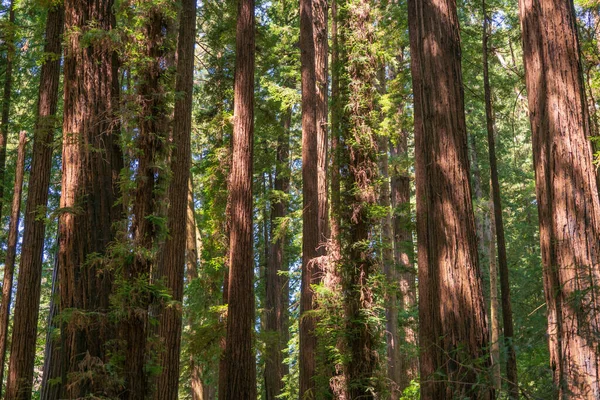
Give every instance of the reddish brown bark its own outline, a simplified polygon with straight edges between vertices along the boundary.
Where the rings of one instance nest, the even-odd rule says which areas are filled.
[[[292,114],[290,110],[285,113],[282,130],[278,138],[274,188],[277,196],[272,200],[270,220],[272,242],[268,254],[265,278],[265,307],[266,311],[265,330],[269,338],[265,350],[265,368],[264,372],[265,396],[266,400],[275,400],[282,392],[284,384],[283,378],[287,371],[283,352],[287,346],[288,336],[287,312],[289,302],[286,298],[289,294],[288,278],[280,274],[288,270],[287,264],[284,256],[286,235],[278,231],[280,222],[287,214],[287,201],[285,197],[289,192],[290,181],[289,174],[289,137]]]
[[[329,238],[328,201],[328,178],[327,174],[328,156],[328,74],[328,59],[329,55],[328,42],[328,0],[312,0],[313,33],[315,58],[316,105],[315,110],[317,137],[318,212],[319,217],[319,255],[326,255],[326,243]]]
[[[185,252],[180,250],[185,248],[190,170],[190,149],[192,118],[192,101],[196,23],[196,0],[182,0],[179,24],[179,34],[177,54],[177,73],[175,91],[178,95],[175,102],[173,123],[171,161],[171,180],[168,193],[169,202],[168,219],[168,235],[162,251],[158,274],[158,279],[163,280],[173,299],[179,303],[183,302],[184,271],[185,267]],[[158,311],[158,335],[161,345],[159,364],[162,370],[156,382],[154,400],[176,400],[178,393],[182,319],[181,308],[161,306]]]
[[[22,130],[19,137],[18,152],[16,166],[13,196],[8,234],[7,248],[4,269],[4,273],[2,289],[2,297],[0,307],[0,383],[4,382],[3,381],[7,342],[11,300],[12,296],[14,270],[17,248],[17,244],[19,235],[18,231],[20,216],[23,180],[25,163],[26,139],[26,132]],[[0,397],[2,393],[2,385],[0,385]]]
[[[16,36],[15,31],[16,27],[15,22],[15,1],[11,0],[9,7],[8,24],[8,28],[5,42],[7,45],[7,51],[5,69],[5,78],[3,86],[2,109],[2,113],[0,123],[0,220],[1,220],[4,202],[4,184],[6,168],[6,152],[9,129],[9,121],[11,101],[12,91],[12,76],[15,53]]]
[[[45,219],[52,163],[54,132],[57,123],[56,119],[60,73],[60,59],[64,18],[64,11],[62,4],[49,9],[46,23],[44,53],[47,57],[41,68],[36,121],[34,133],[31,169],[24,221],[24,227],[19,276],[19,284],[16,292],[12,342],[7,385],[7,399],[31,399],[31,386],[33,378],[40,296],[43,252],[45,231]]]
[[[458,396],[483,399],[493,397],[493,389],[484,384],[489,364],[487,349],[489,341],[481,279],[478,262],[476,236],[469,178],[469,167],[461,69],[459,27],[455,0],[409,0],[409,28],[412,58],[411,63],[415,109],[415,138],[419,283],[419,331],[421,386],[421,399],[452,399]]]
[[[300,397],[309,396],[317,396],[315,383],[317,339],[315,333],[316,322],[313,316],[306,315],[314,308],[314,295],[311,285],[319,282],[317,261],[319,241],[319,204],[318,181],[318,155],[316,82],[315,61],[315,49],[313,31],[313,0],[300,0],[300,39],[301,61],[302,99],[302,162],[303,196],[302,271],[300,309],[300,343],[299,358],[300,380]]]
[[[509,272],[503,221],[499,179],[495,146],[494,117],[493,113],[491,88],[489,75],[488,52],[488,41],[491,30],[489,26],[489,18],[487,14],[485,0],[483,6],[484,21],[482,46],[483,50],[483,66],[486,118],[486,125],[487,129],[491,178],[491,183],[493,203],[493,215],[490,216],[492,225],[495,229],[491,229],[492,237],[492,244],[490,244],[490,271],[491,279],[496,280],[496,274],[492,275],[492,257],[494,257],[493,238],[494,233],[498,251],[498,267],[500,274],[500,278],[504,342],[507,354],[506,367],[510,399],[519,399],[516,353],[513,341],[514,332],[513,328],[512,307],[510,297]],[[497,290],[491,288],[493,296],[497,296]]]
[[[519,5],[530,116],[533,138],[533,147],[545,292],[548,311],[548,330],[551,365],[558,399],[600,398],[600,347],[598,337],[600,330],[600,250],[598,240],[600,232],[600,205],[590,144],[587,139],[590,129],[583,86],[579,44],[577,36],[575,11],[572,1],[546,0],[520,0]]]
[[[253,172],[254,94],[255,42],[254,0],[240,0],[238,4],[238,12],[236,38],[236,64],[234,90],[234,120],[232,161],[229,184],[230,253],[227,330],[224,359],[225,364],[224,391],[222,400],[256,399],[256,364],[253,343],[255,302],[253,284],[254,277],[253,248],[253,207],[252,192]]]
[[[64,319],[61,336],[64,365],[61,396],[75,398],[93,394],[108,394],[114,389],[105,377],[104,363],[107,359],[106,342],[113,337],[114,330],[107,318],[112,282],[111,273],[105,269],[102,262],[108,246],[114,238],[113,223],[121,218],[121,208],[115,205],[119,196],[117,181],[123,163],[117,137],[118,125],[115,113],[118,108],[118,84],[116,56],[109,34],[115,26],[112,0],[102,0],[84,3],[74,0],[66,0],[65,5],[65,31],[70,32],[66,41],[64,73],[63,163],[59,226],[59,277],[61,308]],[[93,28],[108,33],[89,43],[83,43],[83,36]]]

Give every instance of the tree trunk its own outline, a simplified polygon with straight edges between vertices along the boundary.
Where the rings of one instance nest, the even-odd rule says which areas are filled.
[[[498,281],[498,269],[496,261],[496,244],[494,240],[489,240],[488,246],[490,285],[490,345],[491,365],[492,383],[495,390],[499,392],[502,388],[501,364],[500,355],[500,323],[499,318]],[[494,204],[492,199],[489,201],[490,219],[490,237],[495,238]]]
[[[286,236],[281,230],[280,222],[287,214],[287,209],[290,180],[289,175],[289,137],[292,113],[290,108],[283,117],[283,126],[277,142],[277,159],[274,188],[276,192],[272,200],[271,211],[271,241],[269,255],[267,262],[265,285],[265,307],[266,313],[265,330],[268,340],[265,350],[265,366],[264,375],[266,400],[275,400],[282,392],[284,385],[283,378],[287,371],[283,352],[287,346],[288,326],[284,317],[287,313],[288,302],[285,298],[285,293],[289,291],[287,278],[280,273],[289,270],[284,256]]]
[[[375,82],[377,62],[372,51],[374,32],[369,0],[349,1],[340,9],[340,19],[343,38],[341,45],[343,63],[347,77],[343,84],[345,119],[342,130],[344,145],[344,162],[348,164],[343,169],[349,171],[344,176],[344,185],[346,189],[343,194],[342,223],[346,228],[343,242],[345,246],[342,257],[342,283],[344,296],[345,328],[347,359],[345,366],[347,392],[349,399],[373,399],[380,386],[376,379],[378,338],[372,323],[367,318],[373,311],[373,294],[370,281],[377,271],[374,255],[372,228],[379,221],[370,211],[377,203],[378,178],[377,151],[375,132],[375,94],[371,88]]]
[[[44,52],[47,56],[41,68],[36,121],[34,133],[31,168],[26,206],[19,273],[19,280],[15,300],[13,328],[6,399],[30,399],[33,378],[39,310],[46,213],[52,164],[54,133],[57,122],[57,111],[63,27],[64,23],[64,10],[62,3],[49,9],[46,22]]]
[[[11,300],[12,296],[13,280],[14,270],[19,232],[19,225],[21,205],[23,180],[25,164],[26,140],[26,131],[21,131],[19,138],[18,153],[17,157],[14,187],[7,246],[2,289],[2,297],[0,307],[0,398],[2,393],[2,386],[6,353]]]
[[[100,0],[93,2],[65,0],[65,31],[70,32],[66,44],[64,66],[64,102],[62,187],[60,205],[62,211],[59,220],[59,281],[61,300],[61,313],[68,313],[70,318],[63,320],[61,337],[64,364],[61,396],[75,398],[98,394],[109,395],[116,390],[116,383],[106,378],[105,363],[107,359],[106,342],[114,338],[114,329],[107,317],[113,275],[103,267],[103,259],[115,234],[113,224],[122,217],[122,208],[116,204],[119,194],[118,180],[123,164],[118,137],[118,82],[116,53],[109,37],[115,25],[112,0]],[[104,30],[107,35],[90,43],[82,39],[89,31]]]
[[[421,386],[421,399],[452,399],[458,397],[485,399],[493,397],[493,389],[485,384],[489,361],[488,346],[489,340],[481,278],[478,262],[476,236],[469,178],[469,165],[461,69],[459,27],[455,0],[409,0],[409,29],[412,57],[411,64],[415,105],[415,138],[419,280],[419,331]]]
[[[57,340],[55,331],[60,328],[55,318],[59,312],[58,272],[58,259],[56,256],[53,269],[51,293],[48,317],[47,318],[47,326],[46,339],[44,351],[44,360],[40,399],[43,400],[59,400],[60,385],[58,385],[52,380],[60,379],[62,367],[59,340]]]
[[[191,144],[193,79],[194,67],[194,51],[196,27],[196,0],[182,0],[179,24],[179,34],[177,54],[177,72],[175,92],[181,94],[175,100],[172,140],[174,147],[171,153],[171,180],[169,190],[168,230],[169,232],[162,251],[162,259],[159,268],[159,279],[164,279],[173,300],[181,303],[183,299],[185,261],[185,252],[181,251],[186,242],[186,223],[188,204],[191,158],[190,160]],[[159,361],[162,370],[157,380],[157,388],[154,394],[154,400],[176,400],[178,395],[182,318],[182,309],[160,305],[159,314],[158,336],[162,346]]]
[[[136,289],[135,300],[123,305],[127,310],[127,315],[121,323],[121,340],[127,344],[124,370],[126,390],[120,395],[122,399],[137,400],[145,399],[153,395],[146,367],[149,357],[150,348],[149,337],[154,336],[149,325],[149,310],[152,300],[150,291],[146,288],[159,273],[159,260],[157,254],[160,245],[159,240],[165,234],[163,225],[157,221],[166,217],[165,192],[167,184],[164,171],[161,167],[167,163],[169,150],[165,144],[169,137],[169,124],[171,113],[168,103],[168,68],[172,55],[172,50],[167,37],[171,24],[167,9],[150,7],[143,16],[143,29],[146,39],[146,51],[144,55],[148,60],[141,64],[138,91],[140,114],[138,121],[139,131],[136,144],[137,156],[136,186],[133,196],[131,234],[135,251],[132,263],[124,268],[124,279]],[[179,161],[185,165],[189,153]],[[187,178],[184,189],[187,190]]]
[[[6,153],[9,129],[9,120],[12,91],[12,76],[15,53],[16,41],[15,28],[16,30],[15,19],[15,1],[11,0],[9,7],[8,28],[6,38],[7,52],[5,70],[5,79],[3,87],[2,108],[2,112],[0,124],[0,222],[2,219],[2,210],[4,203],[4,188],[6,169]]]
[[[225,349],[225,391],[221,400],[256,399],[256,364],[253,343],[255,303],[253,285],[254,278],[253,247],[253,209],[252,188],[253,176],[254,90],[255,44],[254,0],[240,0],[238,4],[238,12],[236,38],[236,62],[234,90],[234,120],[232,164],[229,181],[230,239],[229,259],[230,263],[229,278],[227,330]]]
[[[323,257],[326,253],[326,244],[329,237],[328,202],[328,178],[327,174],[328,158],[328,81],[329,77],[328,70],[328,58],[329,54],[328,43],[328,0],[312,0],[313,34],[314,39],[316,96],[317,103],[315,109],[317,137],[317,157],[319,234],[319,242],[318,253]]]
[[[397,168],[392,171],[391,184],[391,204],[394,211],[393,219],[394,251],[394,263],[396,275],[393,280],[399,284],[399,302],[397,306],[405,315],[410,315],[414,310],[416,303],[416,272],[414,266],[413,236],[411,225],[410,197],[411,193],[409,171]],[[394,380],[398,385],[400,393],[414,380],[418,378],[417,337],[417,322],[414,318],[410,317],[401,325],[396,338],[398,348],[400,343],[405,343],[405,348],[410,351],[398,351],[396,369],[394,373]],[[408,155],[408,132],[405,128],[396,139],[396,145],[392,147],[392,157],[406,159]],[[392,324],[389,329],[395,329]]]
[[[315,317],[306,315],[314,309],[314,295],[311,285],[319,282],[319,264],[317,258],[319,254],[318,248],[320,239],[319,230],[318,142],[317,117],[317,103],[315,59],[315,45],[313,33],[314,18],[313,13],[313,0],[300,0],[300,39],[301,61],[302,99],[302,155],[303,211],[302,257],[302,269],[300,311],[300,348],[299,352],[300,386],[300,398],[317,396],[315,379],[316,375],[316,362],[317,340],[315,331],[316,325]]]
[[[590,130],[583,84],[574,5],[572,1],[546,0],[519,0],[528,99],[533,138],[534,165],[536,172],[536,189],[540,226],[540,235],[546,299],[548,310],[548,330],[551,365],[558,398],[600,398],[600,343],[597,339],[600,331],[600,289],[600,250],[598,242],[600,231],[600,205],[590,144],[587,138]]]
[[[495,135],[491,88],[489,74],[488,51],[488,40],[491,30],[489,26],[489,20],[486,9],[486,4],[484,0],[483,5],[484,22],[483,27],[483,66],[487,132],[488,136],[489,157],[490,163],[493,214],[489,216],[495,229],[491,229],[492,238],[496,238],[498,250],[498,264],[500,275],[500,279],[502,307],[502,315],[504,330],[504,342],[507,354],[506,368],[510,400],[516,400],[519,396],[516,355],[513,339],[514,336],[512,310],[510,295],[509,273],[506,248],[500,191],[499,179],[495,146]],[[490,246],[490,274],[492,274],[491,267],[493,257],[493,242]],[[493,296],[497,296],[497,289],[491,288]],[[497,280],[496,271],[492,279]]]

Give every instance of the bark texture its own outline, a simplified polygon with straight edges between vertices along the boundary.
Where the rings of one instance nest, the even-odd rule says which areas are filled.
[[[600,398],[600,347],[598,337],[600,330],[600,249],[598,239],[600,232],[600,206],[590,144],[587,139],[590,129],[583,86],[579,44],[577,36],[575,11],[572,0],[520,0],[519,3],[530,117],[533,136],[533,147],[545,291],[548,310],[548,332],[551,364],[558,399]]]
[[[101,0],[90,2],[67,0],[65,4],[65,32],[69,32],[65,42],[64,79],[63,159],[59,225],[59,280],[61,303],[60,308],[63,319],[61,339],[63,366],[61,397],[76,398],[91,395],[114,395],[115,383],[111,381],[105,368],[107,357],[107,342],[114,337],[114,328],[107,318],[113,276],[104,264],[107,248],[114,238],[113,223],[122,217],[121,207],[115,205],[119,196],[118,181],[123,162],[118,140],[118,123],[115,114],[118,108],[118,84],[116,52],[109,36],[115,25],[112,0]],[[88,42],[84,37],[91,29],[95,29],[94,40]]]
[[[276,193],[271,205],[270,225],[272,242],[269,249],[266,269],[265,294],[265,304],[266,312],[265,331],[268,335],[265,358],[266,358],[264,376],[266,400],[275,400],[282,392],[284,384],[283,378],[288,371],[283,352],[286,348],[289,337],[288,328],[289,283],[287,277],[280,274],[289,270],[285,257],[286,234],[280,231],[280,222],[287,214],[287,196],[289,192],[290,181],[289,162],[289,138],[292,114],[290,109],[284,116],[283,126],[277,142],[277,160],[274,185]]]
[[[316,258],[319,256],[319,207],[318,162],[317,107],[314,31],[313,0],[300,0],[300,31],[302,106],[302,157],[303,201],[302,268],[300,311],[300,350],[299,358],[300,380],[300,398],[310,398],[317,396],[315,379],[316,373],[316,362],[317,340],[315,333],[316,322],[314,317],[305,315],[314,309],[314,294],[311,285],[319,282],[319,266]]]
[[[236,64],[234,90],[234,121],[232,162],[229,183],[230,248],[229,257],[230,262],[229,277],[227,331],[224,357],[225,363],[225,387],[222,400],[256,399],[256,365],[253,342],[255,304],[253,284],[254,277],[253,248],[253,206],[252,193],[253,171],[254,96],[255,42],[254,0],[239,0],[238,5],[236,40]]]
[[[8,235],[7,248],[4,269],[4,273],[2,289],[2,297],[0,307],[0,397],[2,393],[2,386],[6,356],[7,341],[9,324],[10,308],[12,297],[14,268],[17,251],[17,244],[19,236],[19,227],[23,182],[25,163],[26,141],[26,131],[21,131],[19,139],[13,195]]]
[[[489,359],[487,352],[489,340],[482,286],[477,253],[477,243],[469,178],[469,166],[460,55],[459,25],[455,0],[409,0],[409,29],[412,59],[411,64],[415,105],[415,138],[419,283],[419,331],[421,386],[421,399],[452,399],[458,397],[484,399],[493,397],[493,389],[485,384]]]
[[[20,263],[19,284],[16,292],[12,342],[7,385],[7,399],[31,399],[31,386],[33,379],[40,297],[42,266],[45,231],[45,221],[51,172],[54,134],[57,123],[57,111],[60,71],[60,58],[62,47],[62,35],[64,24],[64,8],[61,4],[51,8],[48,12],[46,23],[44,52],[47,56],[41,68],[36,121],[34,129],[33,147],[29,185],[24,221],[23,243]]]
[[[171,153],[171,179],[168,194],[168,234],[162,252],[162,258],[159,266],[158,279],[164,281],[172,299],[180,305],[183,300],[183,294],[185,263],[185,252],[181,251],[186,245],[186,226],[191,158],[192,99],[194,64],[194,48],[196,36],[196,0],[182,0],[179,23],[179,34],[177,54],[177,73],[175,90],[178,95],[175,102],[173,123],[172,140],[173,149]],[[156,382],[155,400],[176,400],[178,396],[182,319],[182,308],[161,305],[158,311],[158,335],[161,346],[159,361],[161,372]]]

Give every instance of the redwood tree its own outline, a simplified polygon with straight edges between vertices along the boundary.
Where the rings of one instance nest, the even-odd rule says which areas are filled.
[[[488,345],[488,332],[480,272],[478,262],[476,237],[471,193],[460,54],[459,26],[455,0],[409,0],[409,28],[414,101],[418,253],[419,301],[419,329],[421,388],[421,397],[425,399],[452,399],[457,397],[490,398],[494,391],[484,384],[489,364]]]
[[[13,78],[12,79],[14,60],[16,51],[16,37],[15,33],[16,29],[15,18],[15,1],[11,0],[8,12],[8,22],[6,32],[5,41],[7,46],[2,101],[2,113],[0,119],[0,221],[2,216],[2,207],[4,203],[3,199],[4,195],[4,185],[6,165],[6,153],[9,129],[9,121],[11,102]]]
[[[2,289],[2,297],[0,307],[0,394],[1,396],[5,361],[9,323],[10,307],[12,298],[13,280],[15,261],[17,253],[17,245],[19,234],[19,225],[21,205],[23,180],[25,164],[26,138],[26,131],[21,131],[19,139],[13,195],[8,235],[7,248],[4,269],[4,273]]]
[[[59,225],[59,276],[62,322],[61,334],[63,362],[62,397],[76,398],[96,394],[110,394],[114,389],[103,364],[107,361],[107,342],[114,338],[114,328],[107,317],[113,276],[104,265],[107,248],[114,238],[113,224],[122,217],[121,207],[115,204],[119,197],[118,177],[123,165],[118,138],[118,123],[115,115],[118,108],[118,81],[116,56],[111,37],[115,24],[112,0],[100,0],[92,2],[65,0],[65,30],[68,34],[65,43],[64,78],[64,101],[62,182]],[[86,35],[94,36],[91,41]]]
[[[313,316],[306,314],[314,308],[314,295],[311,285],[319,282],[317,261],[319,241],[318,155],[316,77],[315,66],[315,48],[313,32],[313,0],[300,0],[300,31],[302,106],[302,161],[303,205],[302,260],[302,270],[300,308],[300,347],[299,351],[300,387],[300,397],[307,396],[317,396],[315,383],[317,339],[315,333],[315,320]]]
[[[232,141],[232,161],[229,182],[229,221],[230,233],[227,330],[224,357],[224,392],[218,395],[224,400],[256,399],[256,363],[253,344],[255,302],[253,284],[254,273],[253,252],[253,201],[252,197],[253,165],[255,39],[254,0],[239,0],[236,37],[236,62],[234,92],[234,127]]]
[[[548,334],[551,364],[558,398],[600,398],[600,347],[598,337],[600,330],[600,246],[598,239],[600,232],[600,205],[591,148],[589,141],[590,122],[586,107],[574,5],[572,0],[520,0],[519,4],[530,118],[533,137],[533,147],[544,281],[548,318]]]
[[[158,272],[158,279],[163,279],[173,300],[181,303],[183,299],[183,291],[185,264],[185,252],[180,250],[186,247],[186,226],[190,169],[190,154],[194,60],[194,51],[196,27],[196,0],[182,0],[180,13],[177,58],[177,73],[175,89],[177,95],[174,108],[172,139],[173,149],[171,153],[171,180],[168,193],[169,206],[168,215],[168,235],[162,251]],[[161,305],[158,311],[159,316],[158,335],[162,346],[159,361],[161,372],[157,380],[154,396],[155,400],[176,400],[178,392],[182,320],[181,309]]]
[[[49,9],[46,22],[44,53],[46,57],[41,68],[36,123],[34,129],[33,149],[28,193],[24,218],[24,227],[19,276],[19,283],[16,294],[11,351],[7,384],[7,398],[30,399],[36,347],[37,328],[39,312],[42,266],[45,230],[45,219],[40,217],[46,215],[52,160],[54,133],[57,123],[56,119],[60,73],[60,59],[64,18],[64,10],[61,3]]]

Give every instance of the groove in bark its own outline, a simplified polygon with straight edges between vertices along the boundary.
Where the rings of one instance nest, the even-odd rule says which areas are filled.
[[[583,86],[580,52],[573,1],[545,0],[519,0],[521,26],[523,34],[523,48],[533,144],[533,148],[545,293],[548,310],[548,332],[551,364],[558,398],[563,399],[600,397],[600,294],[600,246],[598,240],[600,232],[600,204],[590,144],[588,140],[590,125]]]
[[[415,138],[419,283],[419,331],[421,386],[421,399],[452,399],[456,396],[484,399],[493,397],[493,389],[484,384],[488,374],[489,358],[487,351],[489,340],[481,278],[478,262],[476,236],[469,178],[469,166],[460,57],[459,26],[455,0],[409,0],[409,30],[412,56],[411,65],[415,106]]]

